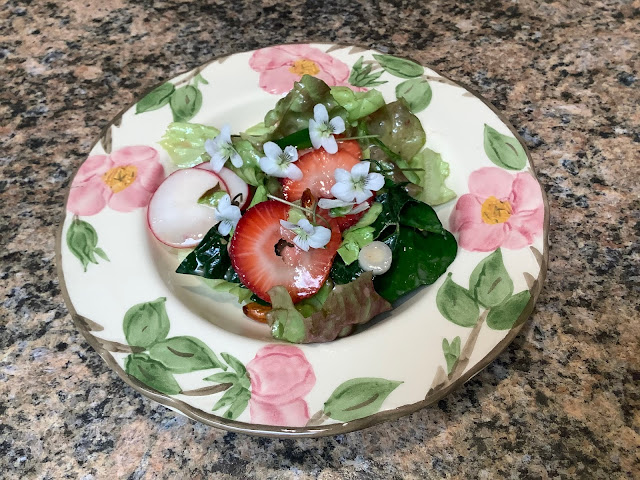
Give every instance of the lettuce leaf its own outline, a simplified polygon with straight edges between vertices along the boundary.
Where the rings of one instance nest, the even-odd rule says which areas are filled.
[[[358,222],[343,233],[343,240],[338,249],[338,253],[347,266],[357,260],[359,255],[360,249],[370,243],[374,240],[374,228],[370,226],[376,219],[383,209],[382,205],[376,202],[367,210],[365,214]]]
[[[252,296],[252,292],[241,284],[229,282],[222,279],[210,279],[202,278],[203,283],[216,292],[223,293],[228,293],[236,297],[239,303],[243,303],[248,300]]]
[[[271,135],[271,139],[279,139],[304,129],[308,127],[308,120],[313,117],[313,109],[315,105],[321,103],[325,105],[331,118],[339,115],[346,120],[348,115],[345,109],[341,107],[331,95],[330,88],[324,81],[309,75],[303,75],[300,81],[294,83],[293,89],[284,97],[277,102],[275,108],[267,113],[264,120],[265,128],[275,127]]]
[[[181,168],[191,167],[210,160],[210,156],[206,152],[204,148],[205,140],[214,138],[219,134],[219,130],[213,127],[193,123],[183,122],[174,122],[169,124],[162,138],[158,143],[167,151],[173,163]]]
[[[390,310],[392,306],[374,291],[371,272],[367,272],[351,283],[337,286],[329,293],[322,309],[305,318],[293,305],[290,295],[284,287],[280,286],[273,287],[268,293],[272,301],[272,310],[266,315],[274,338],[295,343],[313,343],[330,341],[350,333],[356,325],[364,324],[380,313]]]
[[[236,151],[242,159],[242,167],[235,167],[231,162],[227,162],[224,166],[234,171],[244,182],[255,187],[263,185],[266,177],[260,166],[260,157],[263,157],[258,150],[249,140],[239,139],[232,139]]]
[[[406,160],[411,158],[419,152],[424,146],[426,139],[426,135],[422,126],[418,118],[412,114],[406,102],[402,99],[395,102],[390,103],[377,110],[368,117],[366,123],[369,134],[378,135],[380,141],[394,153]]]
[[[371,90],[363,92],[356,92],[347,87],[332,87],[330,92],[333,97],[348,113],[347,120],[352,123],[374,112],[380,108],[385,104],[384,98],[380,92],[376,90]]]
[[[424,170],[415,172],[419,178],[419,184],[422,188],[419,194],[413,196],[414,198],[433,206],[445,203],[457,197],[455,192],[446,186],[445,181],[449,174],[449,164],[442,159],[440,154],[432,150],[426,148],[409,160],[409,166],[413,168],[418,168]]]

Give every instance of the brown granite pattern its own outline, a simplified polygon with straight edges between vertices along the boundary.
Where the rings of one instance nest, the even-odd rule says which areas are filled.
[[[640,205],[638,183],[640,172],[640,1],[574,1],[366,1],[213,2],[112,0],[107,2],[5,0],[0,7],[0,61],[3,83],[0,99],[0,471],[5,478],[289,478],[294,479],[389,478],[638,478],[640,474],[640,278]],[[70,178],[107,122],[153,84],[217,56],[277,43],[311,41],[353,43],[412,57],[479,91],[507,116],[527,142],[551,204],[550,267],[547,283],[532,317],[513,344],[499,358],[464,387],[432,407],[405,418],[359,432],[314,440],[273,440],[226,433],[191,421],[147,400],[123,384],[76,331],[62,299],[54,265],[54,236]]]

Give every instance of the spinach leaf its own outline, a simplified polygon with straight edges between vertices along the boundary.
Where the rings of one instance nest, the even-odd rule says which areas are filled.
[[[203,239],[199,244],[182,262],[177,268],[176,273],[195,275],[211,279],[223,279],[230,282],[236,283],[240,283],[236,273],[233,269],[227,248],[228,242],[218,231],[215,225],[207,233]]]

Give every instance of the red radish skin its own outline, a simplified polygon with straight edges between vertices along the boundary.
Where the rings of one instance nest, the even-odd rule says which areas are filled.
[[[229,194],[232,200],[240,194],[242,195],[239,207],[242,211],[249,205],[251,196],[250,193],[249,185],[245,182],[234,172],[230,169],[223,167],[219,172],[215,172],[222,180],[226,187],[225,189]],[[195,168],[204,169],[209,171],[213,171],[211,168],[210,162],[206,162],[196,166]]]
[[[158,188],[150,200],[147,212],[147,221],[149,229],[159,241],[169,246],[177,248],[190,248],[196,246],[212,226],[216,223],[215,210],[208,206],[198,204],[198,199],[207,191],[219,185],[224,186],[222,179],[211,171],[191,168],[177,171],[168,176]]]
[[[341,242],[341,235],[336,221],[331,221],[332,233],[330,241],[324,248],[315,249],[311,248],[306,252],[296,246],[291,246],[295,234],[280,225],[280,220],[288,218],[290,207],[280,202],[271,200],[260,203],[247,210],[238,223],[229,247],[229,253],[233,267],[245,285],[263,300],[270,301],[267,291],[277,285],[285,286],[292,298],[293,302],[297,302],[314,294],[320,289],[329,274],[333,259]],[[276,252],[276,246],[282,239],[289,243],[281,242],[279,256]]]

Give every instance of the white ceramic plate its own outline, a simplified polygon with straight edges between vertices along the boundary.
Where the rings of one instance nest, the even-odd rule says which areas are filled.
[[[490,105],[473,93],[434,71],[405,60],[356,47],[318,44],[278,46],[217,59],[154,90],[111,123],[73,180],[58,244],[60,274],[70,309],[78,327],[109,365],[128,383],[148,397],[200,421],[229,430],[272,436],[317,436],[342,433],[408,414],[441,398],[487,365],[513,338],[530,313],[541,288],[546,269],[548,208],[524,147],[513,130]],[[331,85],[345,85],[364,89],[376,85],[388,102],[404,94],[417,111],[427,135],[427,146],[451,165],[447,185],[456,192],[457,198],[435,209],[444,226],[454,232],[459,244],[458,257],[437,283],[420,289],[357,334],[326,344],[294,345],[273,341],[266,326],[247,319],[233,297],[210,290],[198,278],[173,273],[179,262],[178,251],[162,245],[149,234],[146,223],[146,206],[156,185],[176,168],[158,142],[174,118],[217,127],[228,122],[236,133],[257,124],[302,73],[317,75]]]

